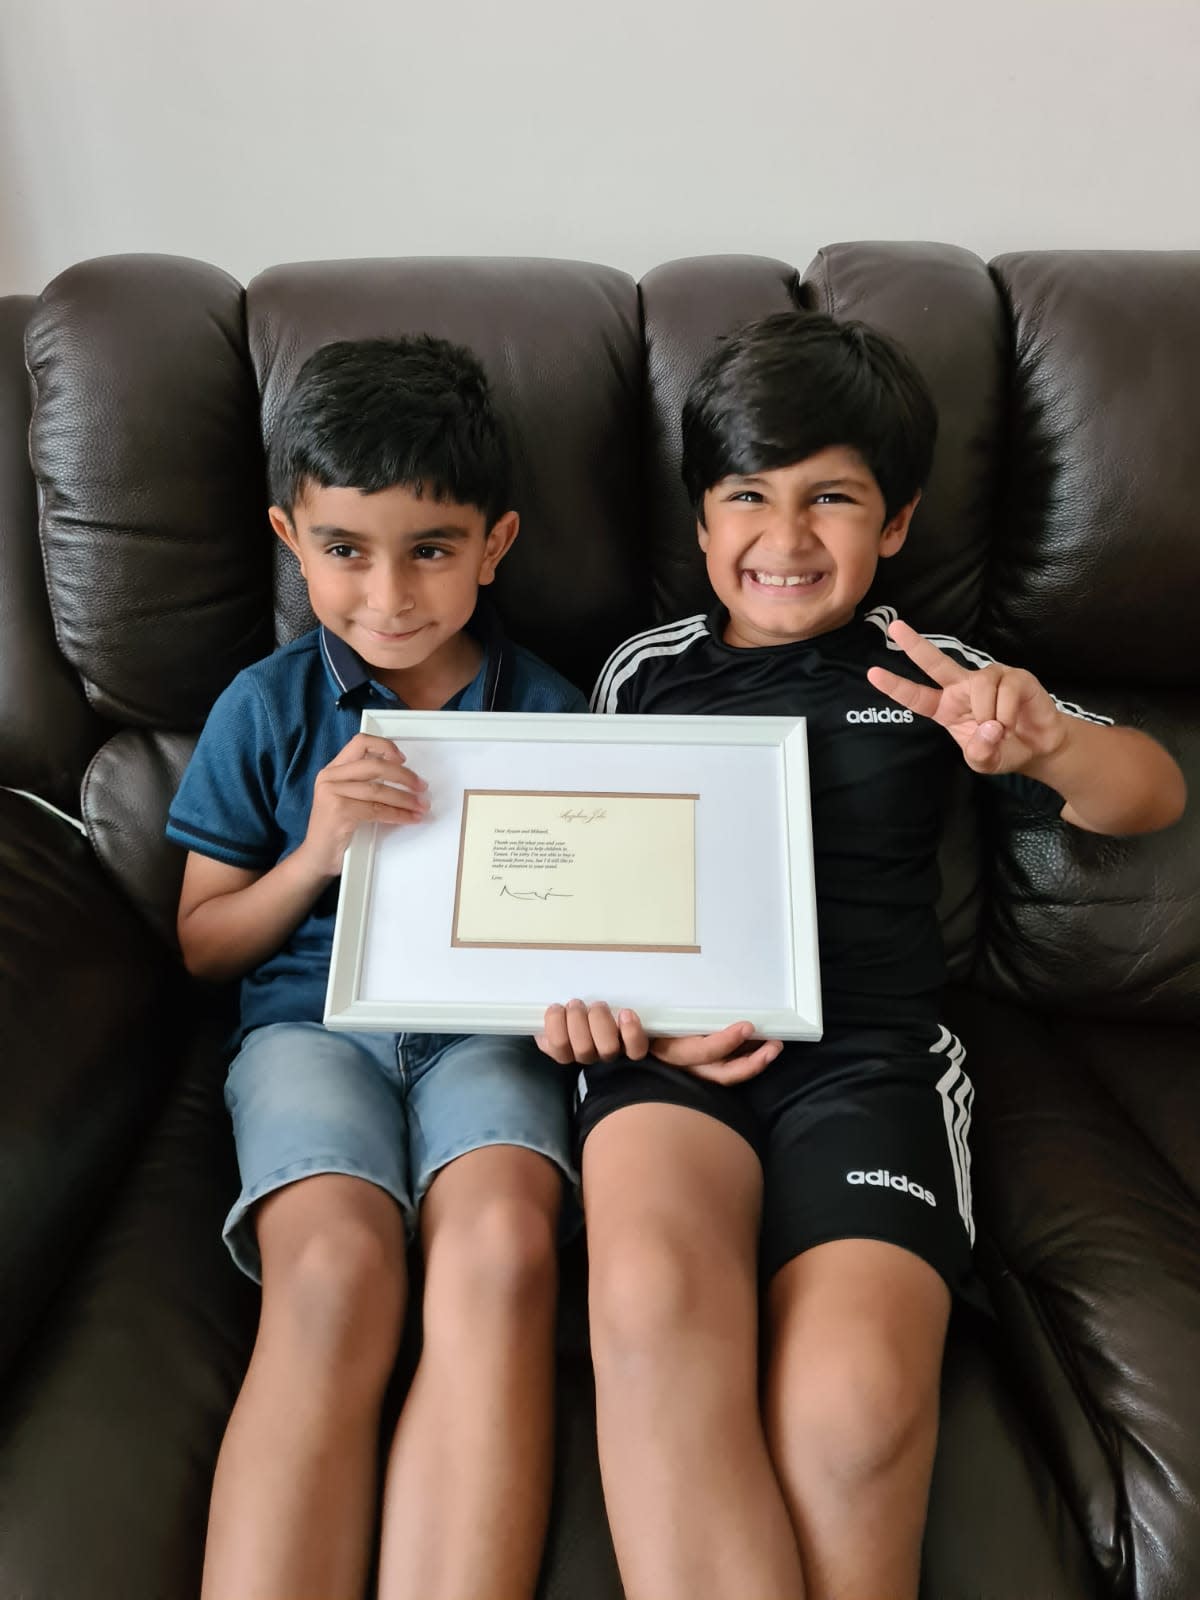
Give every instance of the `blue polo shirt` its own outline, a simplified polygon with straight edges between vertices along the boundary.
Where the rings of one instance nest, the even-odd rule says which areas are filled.
[[[345,641],[321,626],[240,673],[214,704],[169,812],[166,836],[194,852],[240,867],[265,872],[296,849],[306,836],[315,778],[359,730],[363,708],[404,709],[400,697],[370,676],[370,669]],[[339,886],[332,882],[282,948],[242,981],[240,1034],[275,1021],[322,1020]],[[587,710],[585,696],[557,672],[504,638],[490,610],[481,604],[470,627],[485,649],[479,672],[443,709],[575,712]]]

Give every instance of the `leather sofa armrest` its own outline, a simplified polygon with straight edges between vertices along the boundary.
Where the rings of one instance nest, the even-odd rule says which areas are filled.
[[[2,1372],[27,1337],[108,1205],[169,1085],[160,1063],[178,1056],[159,1047],[172,1014],[178,1016],[183,974],[103,872],[87,843],[68,822],[16,793],[0,791],[0,1168],[0,1365]]]

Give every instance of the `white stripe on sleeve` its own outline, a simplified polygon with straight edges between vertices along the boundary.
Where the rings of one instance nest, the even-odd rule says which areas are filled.
[[[983,651],[965,644],[953,636],[926,633],[925,638],[939,649],[956,651],[973,669],[993,664],[996,659]],[[1114,718],[1089,711],[1072,702],[1066,702],[1051,693],[1051,698],[1060,711],[1079,720],[1107,726],[1113,725]]]
[[[590,711],[609,714],[616,710],[617,696],[622,685],[635,673],[642,662],[657,657],[680,653],[706,632],[706,621],[702,613],[681,621],[646,631],[627,641],[613,652],[601,673],[592,696]]]

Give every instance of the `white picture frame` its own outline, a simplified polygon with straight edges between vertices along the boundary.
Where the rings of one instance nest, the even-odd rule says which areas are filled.
[[[330,1029],[498,1034],[537,1033],[548,1005],[575,997],[634,1008],[652,1035],[705,1034],[745,1018],[762,1037],[819,1039],[822,1027],[806,737],[803,719],[701,716],[675,717],[367,710],[361,731],[392,740],[429,785],[430,815],[414,825],[365,824],[355,833],[344,859],[324,1019]],[[587,795],[684,790],[697,795],[695,835],[697,945],[689,951],[621,948],[463,947],[453,939],[465,794],[478,789]]]

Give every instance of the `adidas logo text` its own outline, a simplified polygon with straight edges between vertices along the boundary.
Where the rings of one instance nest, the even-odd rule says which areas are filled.
[[[850,723],[913,723],[915,714],[910,710],[897,708],[876,708],[872,707],[859,710],[849,710],[846,714],[846,721]]]
[[[910,1180],[904,1175],[893,1175],[886,1169],[876,1169],[869,1172],[854,1170],[847,1173],[846,1181],[852,1185],[866,1185],[876,1187],[888,1187],[908,1194],[923,1201],[931,1207],[936,1207],[936,1200],[931,1192]]]

